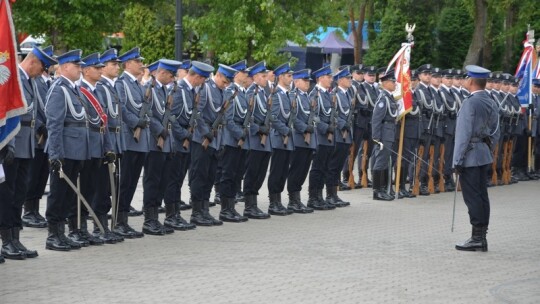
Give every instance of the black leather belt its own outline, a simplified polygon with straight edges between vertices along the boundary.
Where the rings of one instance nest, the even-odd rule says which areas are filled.
[[[22,121],[20,122],[21,126],[23,126],[34,127],[35,123],[35,120],[30,120],[32,121]]]
[[[120,133],[121,129],[121,127],[119,126],[115,127],[108,127],[108,129],[110,132],[119,133]]]

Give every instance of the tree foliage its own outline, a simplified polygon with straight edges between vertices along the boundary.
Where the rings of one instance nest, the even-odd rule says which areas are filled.
[[[468,12],[461,7],[448,6],[443,8],[438,19],[436,35],[437,39],[436,50],[436,56],[434,64],[444,68],[457,67],[461,67],[467,54],[467,50],[471,41],[467,38],[472,36],[473,28],[472,18]]]

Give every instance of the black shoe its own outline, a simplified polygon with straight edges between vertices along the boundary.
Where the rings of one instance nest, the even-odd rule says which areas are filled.
[[[395,198],[389,195],[388,195],[386,191],[374,190],[373,193],[373,199],[376,200],[391,201],[395,200],[393,199]]]
[[[216,192],[214,198],[213,202],[211,202],[215,205],[214,206],[217,204],[221,204],[221,200],[220,193],[218,192]]]
[[[325,211],[328,210],[332,210],[336,208],[335,206],[327,204],[323,197],[322,196],[322,189],[309,189],[309,196],[308,200],[307,207],[311,208],[315,210]]]
[[[455,186],[450,181],[446,181],[445,184],[445,192],[454,192],[455,190]]]
[[[294,212],[295,213],[305,214],[314,212],[314,209],[305,206],[301,201],[301,199],[300,192],[291,192],[293,193],[289,193],[289,202],[287,208],[289,210]]]
[[[327,195],[326,198],[326,202],[328,205],[332,205],[339,208],[345,207],[350,205],[350,203],[348,202],[343,201],[337,194],[337,188],[336,186],[328,187],[327,185],[326,191]]]
[[[130,206],[130,210],[129,211],[128,216],[132,216],[132,217],[136,216],[140,216],[143,215],[143,212],[135,209],[136,208],[134,208]]]
[[[215,218],[209,213],[209,208],[210,204],[209,201],[205,201],[207,200],[203,201],[202,209],[203,217],[208,220],[212,223],[212,226],[218,226],[223,225],[223,223],[222,221]]]
[[[90,242],[86,238],[86,234],[85,234],[78,228],[77,227],[77,218],[70,218],[69,220],[68,218],[68,223],[69,233],[67,237],[73,241],[74,242],[80,244],[81,247],[86,247],[90,246]],[[83,227],[83,223],[82,222],[86,220],[82,218],[81,221],[81,228]],[[71,245],[73,244],[69,243],[71,247]]]
[[[165,207],[161,206],[159,206],[158,209],[158,213],[165,213],[166,212]]]
[[[25,251],[24,251],[17,247],[16,243],[13,242],[13,236],[12,229],[5,229],[0,231],[0,235],[2,239],[2,246],[0,252],[1,255],[6,259],[22,260],[27,258]]]
[[[244,216],[249,218],[252,219],[267,219],[271,217],[268,213],[263,212],[262,210],[258,208],[257,203],[257,196],[255,195],[245,195],[245,208],[243,214]]]
[[[423,184],[421,184],[420,187],[419,195],[424,196],[429,196],[430,194],[429,190],[428,189],[427,185]]]
[[[362,187],[361,183],[360,182],[356,182],[358,183],[355,183],[354,189],[361,189]]]
[[[61,223],[58,223],[58,235],[59,237],[62,241],[70,246],[72,250],[76,250],[81,248],[83,246],[79,243],[74,241],[70,238],[66,236],[65,231],[65,225],[62,221]]]
[[[87,221],[85,220],[84,219],[81,223],[81,227],[80,232],[89,243],[91,245],[102,245],[105,243],[104,240],[103,240],[98,237],[96,237],[88,232],[87,227]]]
[[[157,221],[158,215],[158,207],[148,207],[144,209],[144,220],[143,224],[142,231],[144,234],[155,235],[165,235],[165,232],[158,220]]]
[[[184,201],[180,201],[180,205],[179,208],[181,211],[188,210],[192,209],[192,206],[188,204],[187,205]]]
[[[94,225],[93,236],[100,239],[101,240],[106,244],[115,244],[119,241],[115,234],[110,231],[109,229],[107,215],[98,215],[98,219],[103,227],[104,229],[104,233],[103,233],[99,230],[99,226],[97,225],[95,221],[94,220]],[[123,242],[123,237],[122,240]]]
[[[164,226],[176,230],[184,231],[194,229],[196,228],[196,225],[188,223],[181,217],[180,212],[180,203],[174,203],[170,204],[166,204],[166,217],[164,221]]]
[[[470,239],[461,244],[458,244],[454,247],[458,250],[463,251],[477,251],[488,252],[488,246],[486,237],[487,231],[488,226],[482,227],[474,227],[473,225],[472,231],[472,235]]]
[[[213,222],[210,220],[204,217],[202,211],[193,211],[190,218],[190,223],[193,224],[197,226],[213,226]]]
[[[351,190],[351,188],[348,184],[347,181],[341,181],[343,182],[339,182],[339,190],[342,191],[346,191]]]
[[[123,238],[133,239],[134,238],[141,238],[145,235],[143,233],[135,230],[128,224],[128,212],[119,212],[117,221],[116,225],[113,230],[114,233],[119,236]]]
[[[60,238],[59,233],[59,227],[60,225],[64,226],[63,222],[58,224],[52,224],[48,226],[48,236],[46,240],[46,246],[45,248],[49,250],[62,251],[69,251],[72,249],[70,245],[66,243]]]
[[[239,192],[237,193],[235,198],[236,202],[245,202],[245,197],[243,193],[241,192]]]
[[[39,214],[39,200],[29,200],[24,202],[24,208],[25,212],[22,218],[22,222],[24,227],[39,228],[46,228],[47,224],[46,220]]]
[[[281,194],[279,193],[270,193],[269,196],[270,202],[268,212],[270,215],[285,216],[291,214],[282,204],[281,201]]]

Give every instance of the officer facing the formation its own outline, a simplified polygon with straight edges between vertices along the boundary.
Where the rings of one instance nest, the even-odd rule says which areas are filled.
[[[466,67],[468,78],[465,84],[466,89],[470,91],[470,96],[464,102],[458,114],[456,128],[460,132],[456,132],[453,160],[453,166],[459,175],[463,198],[468,208],[472,232],[471,238],[464,243],[456,245],[456,249],[470,251],[480,250],[484,252],[488,250],[486,235],[488,229],[490,213],[490,205],[486,182],[488,166],[493,162],[491,143],[497,142],[499,136],[498,109],[485,91],[486,79],[491,71],[478,66],[470,65]]]
[[[18,259],[33,258],[38,256],[37,251],[27,249],[19,240],[22,227],[22,209],[27,189],[28,173],[36,146],[35,127],[39,105],[38,92],[34,78],[39,77],[46,66],[54,64],[55,60],[39,49],[35,47],[32,51],[19,65],[20,80],[28,106],[25,114],[21,115],[20,129],[16,136],[0,151],[0,159],[5,175],[5,181],[0,184],[0,233],[2,240],[2,247],[0,253],[0,261],[2,256],[8,259]]]
[[[70,207],[76,205],[76,194],[60,176],[60,170],[72,181],[76,181],[85,160],[89,159],[89,148],[88,129],[86,119],[86,112],[83,104],[81,91],[74,83],[81,78],[81,64],[85,64],[81,60],[81,50],[74,50],[58,56],[59,70],[60,76],[50,89],[47,97],[45,113],[48,119],[47,123],[48,137],[47,152],[49,156],[51,172],[50,179],[50,192],[48,196],[46,214],[49,232],[46,243],[46,249],[65,251],[81,248],[81,244],[65,236],[65,219],[69,217]]]
[[[171,113],[176,119],[172,121],[173,153],[167,158],[164,171],[165,183],[162,183],[164,196],[164,201],[166,208],[166,216],[164,225],[177,230],[189,230],[197,228],[194,224],[188,223],[185,219],[181,217],[181,190],[191,159],[190,152],[191,142],[195,120],[198,114],[196,106],[199,99],[200,93],[204,88],[205,81],[215,69],[209,65],[196,61],[188,62],[191,66],[186,76],[179,81],[176,90],[174,88],[168,93],[174,97]],[[194,92],[196,87],[200,87],[199,93]],[[185,60],[182,65],[185,69]]]
[[[396,86],[395,71],[392,69],[379,77],[382,87],[381,93],[374,108],[371,122],[372,128],[372,135],[373,141],[378,144],[374,148],[372,158],[373,199],[380,200],[390,201],[394,199],[388,192],[384,190],[387,182],[390,177],[388,173],[390,163],[394,144],[396,136],[396,119],[398,112],[398,107],[391,92],[394,92]]]
[[[47,93],[52,83],[52,79],[48,72],[52,64],[54,65],[56,61],[44,62],[44,69],[41,75],[34,78],[37,86],[38,94],[36,94],[37,102],[35,109],[35,131],[36,143],[34,151],[34,156],[30,162],[28,183],[24,207],[24,214],[22,218],[23,225],[28,227],[43,228],[47,227],[47,223],[45,219],[39,212],[40,200],[44,194],[49,175],[48,156],[44,151],[47,137],[45,109],[45,102]],[[50,57],[53,57],[53,46],[47,46],[41,50]]]

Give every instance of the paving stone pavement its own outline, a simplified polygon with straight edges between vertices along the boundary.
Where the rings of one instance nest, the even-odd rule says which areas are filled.
[[[22,239],[28,248],[39,250],[40,257],[24,261],[8,261],[0,266],[0,303],[281,303],[540,303],[540,182],[522,182],[515,185],[490,188],[489,193],[492,205],[491,225],[488,235],[489,253],[457,252],[453,245],[468,238],[470,234],[467,212],[460,193],[458,197],[455,231],[450,233],[453,193],[448,193],[391,202],[372,201],[368,188],[338,193],[342,198],[351,202],[351,207],[305,215],[274,216],[269,220],[252,220],[242,224],[226,223],[220,227],[198,227],[195,231],[179,232],[165,236],[147,236],[138,240],[127,240],[120,244],[86,248],[66,253],[44,250],[46,230],[27,228],[22,233]],[[133,205],[140,208],[142,204],[142,188],[140,184]],[[141,229],[142,217],[129,218],[132,226]],[[260,197],[262,208],[268,205],[266,185]],[[182,198],[187,201],[189,194],[185,185]],[[210,209],[216,217],[220,206]],[[305,189],[302,194],[305,200],[308,194]],[[44,213],[45,196],[41,205]],[[236,208],[243,211],[243,203]],[[191,212],[183,212],[186,219]]]

